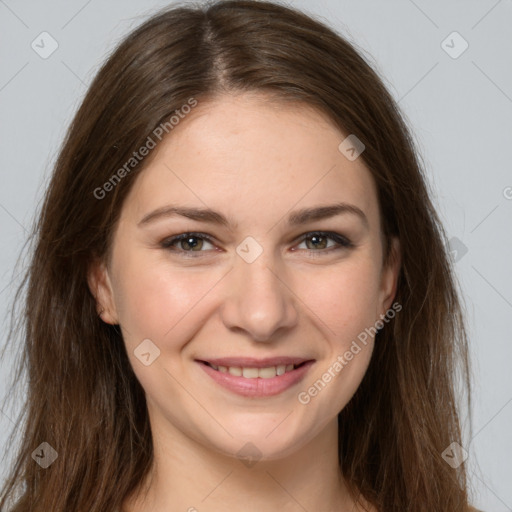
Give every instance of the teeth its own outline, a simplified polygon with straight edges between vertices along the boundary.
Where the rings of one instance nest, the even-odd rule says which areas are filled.
[[[242,372],[243,377],[252,379],[257,378],[258,378],[259,372],[258,368],[244,368],[243,367]]]
[[[287,372],[291,371],[296,367],[292,364],[286,365],[281,365],[262,368],[242,367],[229,367],[210,364],[211,367],[222,373],[228,373],[234,376],[242,377],[250,379],[259,378],[267,379],[282,375]]]
[[[277,373],[276,371],[276,367],[269,367],[267,368],[262,368],[258,369],[258,375],[259,377],[264,379],[271,378],[275,377]],[[245,373],[244,371],[244,375],[245,377]]]

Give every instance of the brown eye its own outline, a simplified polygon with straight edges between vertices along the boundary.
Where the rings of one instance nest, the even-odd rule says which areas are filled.
[[[188,253],[196,252],[198,253],[203,252],[204,245],[205,243],[213,245],[210,238],[207,236],[202,234],[188,233],[184,233],[179,235],[169,238],[161,242],[162,249],[163,248],[171,250],[175,252]]]
[[[325,249],[328,247],[328,243],[329,241],[328,237],[319,235],[312,235],[305,239],[306,245],[309,249]],[[310,242],[309,244],[307,243]]]
[[[330,252],[333,250],[352,247],[353,245],[348,239],[336,233],[314,232],[313,233],[309,233],[303,236],[301,243],[305,243],[306,249],[315,252]],[[329,245],[329,241],[334,242],[334,245]]]

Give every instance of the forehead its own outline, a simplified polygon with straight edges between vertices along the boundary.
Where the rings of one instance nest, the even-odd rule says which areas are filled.
[[[296,207],[343,202],[355,204],[365,212],[371,223],[378,222],[377,194],[372,176],[360,158],[350,162],[337,148],[347,135],[339,130],[326,115],[305,104],[279,102],[267,96],[244,93],[240,95],[226,95],[198,105],[166,136],[157,148],[150,163],[138,177],[126,201],[127,215],[140,218],[150,209],[164,206],[168,203],[212,208],[223,212],[237,221],[252,220],[253,215],[271,222]]]

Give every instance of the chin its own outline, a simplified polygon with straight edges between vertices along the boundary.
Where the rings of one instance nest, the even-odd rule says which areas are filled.
[[[218,452],[230,457],[262,461],[272,461],[286,458],[302,448],[308,441],[312,440],[316,432],[308,431],[299,431],[296,425],[291,421],[291,414],[287,419],[286,414],[279,414],[279,421],[273,421],[247,422],[246,424],[239,422],[230,427],[226,423],[226,428],[233,437],[228,439],[224,435],[223,439],[210,440],[210,445]],[[304,423],[301,430],[305,427]]]

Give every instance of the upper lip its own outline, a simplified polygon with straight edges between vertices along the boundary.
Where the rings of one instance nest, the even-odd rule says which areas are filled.
[[[281,356],[279,357],[271,357],[260,359],[245,357],[231,357],[219,358],[197,359],[199,361],[208,363],[216,366],[237,367],[245,367],[262,368],[281,365],[287,365],[292,364],[296,365],[313,360],[311,359],[300,357]]]

